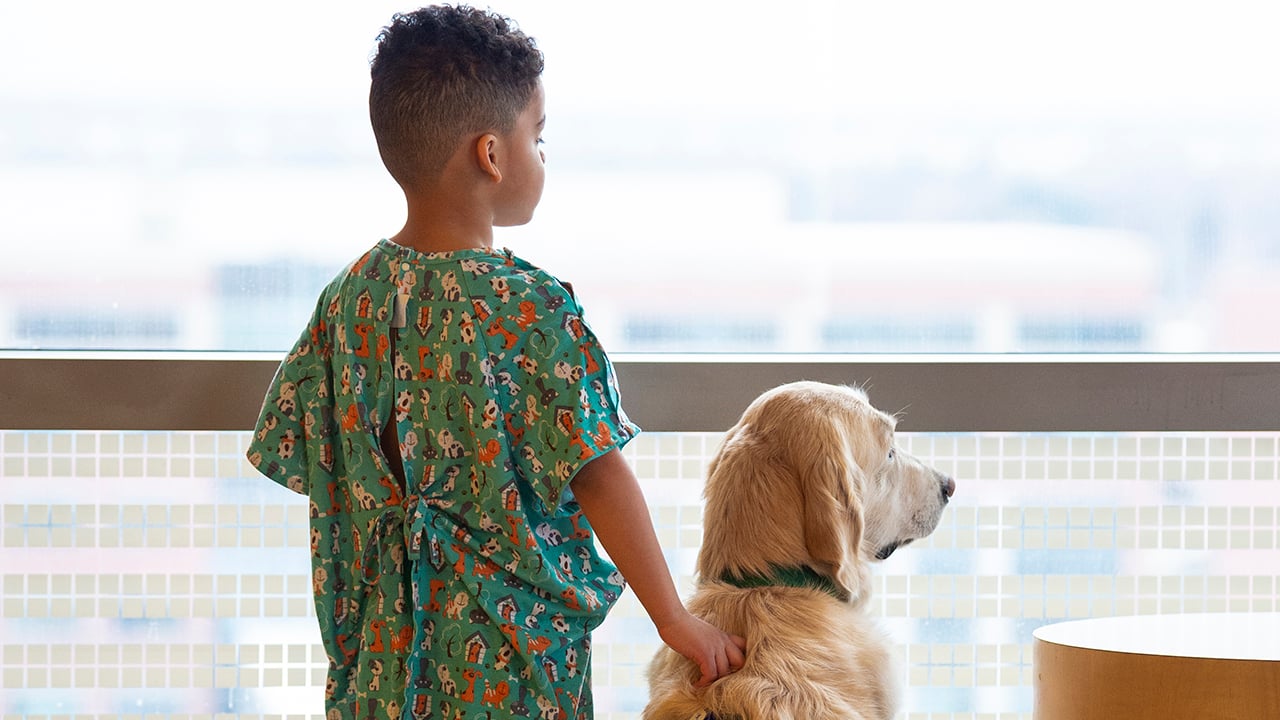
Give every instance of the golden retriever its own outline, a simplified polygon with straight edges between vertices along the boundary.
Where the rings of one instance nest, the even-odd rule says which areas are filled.
[[[704,537],[697,564],[699,584],[688,604],[693,613],[748,642],[743,668],[703,689],[695,687],[698,667],[666,647],[658,651],[649,668],[650,699],[643,720],[885,720],[896,713],[898,688],[887,641],[863,608],[870,592],[868,561],[886,559],[896,548],[932,533],[956,487],[953,480],[894,447],[895,418],[873,407],[861,389],[813,382],[797,382],[775,388],[757,398],[728,432],[709,469],[705,490]]]

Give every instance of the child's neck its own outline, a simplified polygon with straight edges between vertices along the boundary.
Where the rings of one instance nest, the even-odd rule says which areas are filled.
[[[443,183],[421,193],[406,193],[407,207],[406,223],[401,231],[390,239],[397,244],[424,252],[444,252],[468,249],[488,249],[493,247],[493,219],[490,213],[486,213],[485,207],[464,185]]]
[[[396,244],[423,252],[433,253],[472,249],[488,249],[493,247],[493,232],[491,224],[474,221],[473,219],[450,214],[425,214],[411,212],[400,232],[389,239]]]
[[[420,233],[403,230],[389,239],[395,244],[425,253],[437,253],[471,249],[491,249],[493,244],[491,231],[486,238],[474,237],[467,237],[455,234]]]

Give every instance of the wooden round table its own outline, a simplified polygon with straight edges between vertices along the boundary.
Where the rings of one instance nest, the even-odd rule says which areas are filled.
[[[1252,720],[1280,717],[1280,613],[1192,614],[1099,618],[1047,625],[1033,632],[1035,720]]]

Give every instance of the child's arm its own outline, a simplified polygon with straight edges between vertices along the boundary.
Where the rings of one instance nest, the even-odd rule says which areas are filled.
[[[636,477],[620,452],[614,450],[591,461],[578,472],[571,484],[573,492],[605,550],[626,579],[657,628],[662,640],[674,650],[697,664],[702,674],[697,684],[704,686],[729,673],[741,668],[744,662],[745,639],[729,635],[689,613],[677,594],[649,516],[647,506]]]

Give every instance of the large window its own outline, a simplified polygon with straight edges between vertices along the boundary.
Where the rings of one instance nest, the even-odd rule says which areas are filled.
[[[497,8],[519,20],[547,52],[549,185],[533,224],[502,233],[498,240],[572,281],[611,351],[992,352],[1274,351],[1280,348],[1280,327],[1263,310],[1280,304],[1280,225],[1272,190],[1280,184],[1280,93],[1269,72],[1280,64],[1265,6],[1241,0],[1213,4],[953,2],[887,3],[818,1],[766,6],[723,1],[580,4],[510,0]],[[226,2],[217,9],[145,0],[108,5],[78,0],[64,3],[5,3],[0,15],[0,220],[6,262],[0,263],[0,347],[280,350],[290,343],[323,282],[373,241],[400,229],[402,199],[377,159],[366,117],[367,60],[378,30],[403,3]]]
[[[1280,370],[1280,326],[1271,316],[1280,304],[1280,91],[1271,76],[1280,63],[1273,10],[1249,0],[1190,5],[1145,2],[751,2],[716,0],[582,3],[511,0],[495,4],[536,37],[547,55],[549,181],[532,224],[500,232],[497,240],[570,281],[623,374],[623,400],[648,432],[628,448],[682,591],[687,591],[700,536],[700,480],[720,435],[756,390],[802,376],[868,384],[882,408],[901,410],[906,448],[956,475],[961,487],[938,532],[877,568],[874,610],[902,650],[907,720],[1029,720],[1031,628],[1057,619],[1141,613],[1278,610]],[[358,253],[401,227],[402,197],[379,163],[366,117],[367,59],[380,26],[413,3],[227,0],[214,7],[181,2],[0,2],[0,630],[0,713],[7,718],[320,717],[324,664],[310,598],[305,500],[258,477],[242,460],[249,426],[274,363],[300,330],[322,285]],[[601,720],[634,720],[644,700],[643,668],[659,642],[630,594],[600,632],[595,668]]]

